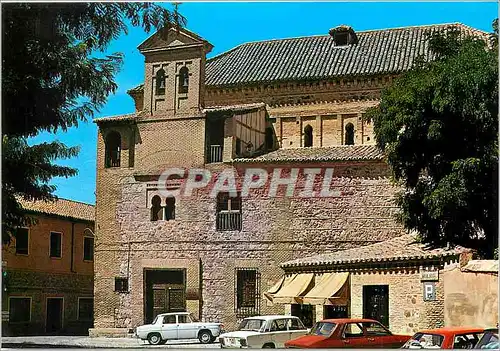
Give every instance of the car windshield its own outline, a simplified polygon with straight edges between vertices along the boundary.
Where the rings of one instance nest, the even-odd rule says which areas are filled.
[[[261,329],[264,325],[265,324],[265,320],[259,319],[244,319],[240,324],[238,330],[255,331],[261,331]]]
[[[444,340],[444,335],[435,334],[421,333],[417,333],[409,340],[404,344],[402,348],[409,349],[429,349],[440,348]]]
[[[478,343],[475,348],[478,349],[498,349],[499,347],[499,341],[498,332],[487,331],[482,337]]]
[[[313,327],[308,334],[311,335],[329,336],[332,332],[334,329],[336,325],[335,323],[325,322],[317,322]]]

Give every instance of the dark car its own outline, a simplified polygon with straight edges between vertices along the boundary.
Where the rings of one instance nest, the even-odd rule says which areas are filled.
[[[411,337],[408,335],[396,335],[392,333],[385,327],[377,321],[369,319],[326,319],[316,323],[307,335],[291,340],[285,343],[285,348],[399,348]]]
[[[498,328],[491,328],[485,330],[484,333],[474,348],[477,349],[500,349],[498,333]]]

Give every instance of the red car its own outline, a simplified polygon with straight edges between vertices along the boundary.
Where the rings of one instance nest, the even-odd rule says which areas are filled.
[[[485,330],[484,328],[468,327],[443,327],[445,328],[440,328],[428,330],[423,330],[415,334],[403,347],[406,349],[472,349],[478,342]]]
[[[316,323],[307,335],[291,340],[285,343],[285,348],[399,348],[410,339],[410,335],[394,335],[390,331],[377,321],[369,319],[326,319]]]

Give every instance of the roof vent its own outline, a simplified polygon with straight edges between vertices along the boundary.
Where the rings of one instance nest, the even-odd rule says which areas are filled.
[[[329,30],[329,33],[332,37],[334,41],[336,46],[345,46],[351,44],[357,44],[358,40],[357,36],[352,27],[345,25],[341,25],[336,27]]]

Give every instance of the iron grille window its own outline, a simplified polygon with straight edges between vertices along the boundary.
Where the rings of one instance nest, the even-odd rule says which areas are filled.
[[[50,235],[50,257],[55,258],[61,258],[62,252],[61,248],[62,244],[62,234],[57,232],[51,232]]]
[[[242,204],[239,192],[236,197],[231,197],[229,193],[225,192],[223,193],[219,193],[217,197],[216,229],[219,231],[225,231],[236,230],[241,231],[242,227]]]
[[[87,261],[93,261],[94,255],[94,238],[88,237],[84,237],[84,260]]]
[[[116,277],[115,280],[115,292],[128,292],[128,278]]]
[[[242,318],[261,314],[260,313],[260,274],[257,269],[249,268],[237,268],[235,276],[236,283],[235,286],[235,296],[236,300],[235,307],[235,311],[238,318]]]

